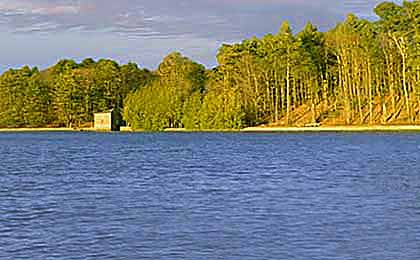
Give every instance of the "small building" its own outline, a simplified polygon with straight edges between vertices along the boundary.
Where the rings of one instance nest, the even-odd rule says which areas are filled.
[[[118,109],[112,109],[107,112],[99,113],[95,113],[94,116],[94,129],[98,131],[120,131],[120,127],[122,126],[123,122],[121,114]]]

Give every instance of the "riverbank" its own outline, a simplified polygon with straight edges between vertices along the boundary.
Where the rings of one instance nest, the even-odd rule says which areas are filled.
[[[367,126],[323,126],[315,127],[317,126],[309,127],[277,127],[269,126],[249,127],[241,129],[209,129],[191,130],[183,128],[168,128],[163,130],[163,132],[184,132],[188,133],[201,132],[249,132],[253,133],[264,132],[292,132],[290,133],[297,132],[398,132],[403,131],[420,132],[420,125],[369,125],[371,126],[365,125]],[[148,132],[143,130],[132,130],[127,128],[125,131],[132,132]]]
[[[50,127],[52,128],[45,127],[42,127],[38,128],[0,128],[0,133],[3,132],[111,132],[109,131],[105,131],[96,129],[91,127],[73,128],[68,128],[62,127],[56,128]],[[121,132],[133,132],[133,130],[129,127],[121,127],[120,133]]]
[[[81,130],[70,128],[0,128],[0,132],[66,132],[81,131]]]
[[[242,130],[238,129],[193,129],[177,128],[167,128],[162,131],[164,132],[188,132],[186,133],[191,132],[191,133],[195,132],[217,132],[221,133],[226,132],[239,132]]]
[[[399,132],[403,131],[420,132],[420,125],[391,125],[387,126],[383,125],[376,125],[372,126],[330,126],[308,127],[275,127],[265,126],[244,128],[239,130],[232,129],[210,130],[190,130],[182,128],[169,128],[164,130],[163,132],[173,132],[171,133],[182,132],[186,133],[191,132],[248,132],[252,133],[267,132],[282,132],[286,133],[307,132]],[[95,128],[0,128],[0,133],[3,132],[103,132],[93,129]],[[149,132],[144,130],[133,130],[128,127],[123,127],[120,132]]]
[[[412,131],[420,131],[420,125],[376,125],[372,126],[330,126],[308,127],[250,127],[242,129],[241,132],[389,132]]]

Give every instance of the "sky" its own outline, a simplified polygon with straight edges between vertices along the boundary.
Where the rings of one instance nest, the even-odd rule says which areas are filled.
[[[25,65],[36,66],[42,69],[54,64],[59,60],[65,58],[80,61],[88,57],[96,59],[103,58],[113,59],[121,63],[136,62],[142,67],[154,69],[169,52],[177,51],[209,67],[216,65],[215,56],[221,44],[237,42],[253,36],[261,37],[265,34],[277,32],[281,22],[287,19],[295,30],[299,30],[306,22],[311,21],[321,30],[327,30],[342,20],[350,12],[364,18],[375,19],[372,10],[381,0],[0,0],[0,71]]]

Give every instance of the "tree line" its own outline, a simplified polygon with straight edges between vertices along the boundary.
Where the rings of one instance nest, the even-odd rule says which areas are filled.
[[[42,72],[35,68],[24,67],[16,70],[10,69],[0,76],[0,127],[80,127],[92,123],[94,112],[102,112],[119,107],[123,107],[126,96],[147,84],[153,77],[153,73],[145,69],[141,69],[132,62],[121,66],[113,60],[100,60],[96,62],[89,58],[79,64],[72,60],[63,60]]]
[[[89,59],[79,64],[66,60],[42,72],[25,67],[19,70],[9,70],[0,77],[0,126],[57,125],[80,125],[91,121],[93,113],[117,107],[123,108],[125,120],[135,129],[160,130],[167,128],[208,129],[233,129],[264,124],[290,126],[300,126],[317,124],[332,125],[389,124],[411,124],[420,123],[420,1],[404,1],[401,5],[388,2],[380,3],[374,10],[379,19],[373,22],[349,14],[345,20],[327,32],[321,32],[309,22],[300,32],[294,34],[288,22],[284,22],[276,34],[268,34],[261,38],[254,37],[237,44],[222,45],[217,56],[218,65],[210,70],[178,53],[167,55],[155,71],[140,69],[134,64],[121,65],[109,60],[94,61]]]

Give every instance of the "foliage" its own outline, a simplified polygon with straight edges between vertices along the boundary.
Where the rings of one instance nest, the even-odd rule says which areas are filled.
[[[6,71],[0,78],[0,127],[22,127],[65,126],[70,127],[79,126],[93,121],[93,113],[106,111],[113,108],[123,107],[123,101],[129,93],[143,86],[149,81],[153,74],[147,70],[140,69],[134,64],[130,63],[122,66],[111,60],[101,60],[96,62],[92,59],[85,59],[80,65],[71,60],[63,60],[45,71],[39,72],[37,68],[24,67],[20,69]]]

